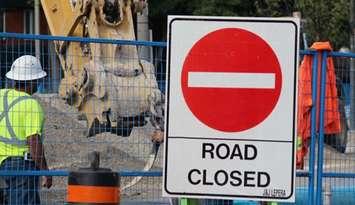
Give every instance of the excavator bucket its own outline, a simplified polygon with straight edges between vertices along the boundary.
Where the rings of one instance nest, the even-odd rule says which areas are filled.
[[[142,126],[149,122],[158,129],[162,129],[159,122],[162,118],[163,101],[164,97],[158,87],[154,66],[150,63],[139,58],[136,45],[105,44],[61,41],[55,41],[55,47],[64,75],[59,87],[59,95],[86,117],[88,129],[87,135],[92,136],[98,133],[109,131],[127,137],[134,126]],[[135,40],[133,20],[133,13],[143,8],[143,1],[129,0],[40,0],[52,35],[59,36],[67,36],[89,38],[98,38],[124,40]]]

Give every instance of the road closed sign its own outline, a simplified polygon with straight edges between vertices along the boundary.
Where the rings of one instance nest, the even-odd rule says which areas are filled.
[[[175,197],[238,199],[248,199],[264,201],[282,201],[293,202],[295,198],[295,180],[296,100],[299,27],[299,20],[294,18],[246,18],[169,16],[168,21],[167,87],[167,93],[164,172],[163,196]]]

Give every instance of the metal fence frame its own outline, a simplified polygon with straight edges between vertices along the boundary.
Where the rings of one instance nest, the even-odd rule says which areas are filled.
[[[351,178],[355,179],[355,173],[323,172],[323,166],[324,132],[324,120],[325,98],[326,63],[327,56],[338,57],[345,57],[355,59],[355,53],[346,53],[322,51],[322,57],[320,63],[317,57],[319,53],[313,50],[304,50],[299,52],[301,56],[309,55],[314,57],[312,65],[313,69],[312,74],[312,99],[315,105],[311,109],[311,135],[309,151],[309,171],[296,171],[296,177],[308,177],[308,191],[307,198],[308,204],[322,204],[322,183],[324,178]],[[167,44],[163,42],[132,41],[108,39],[90,38],[68,37],[41,35],[20,34],[14,33],[0,33],[0,38],[9,38],[27,40],[40,40],[63,41],[68,41],[88,43],[102,43],[126,45],[161,47],[166,48]],[[51,171],[0,171],[0,176],[68,176],[68,170],[53,170]],[[118,173],[124,177],[133,177],[137,176],[150,177],[161,177],[163,172],[157,171],[149,171],[125,170]],[[316,115],[317,105],[319,105],[319,132],[316,131]],[[319,62],[321,65],[321,79],[317,79],[318,68]],[[317,82],[321,81],[320,96],[317,96]],[[316,153],[316,144],[318,141],[318,153]],[[320,102],[316,101],[320,98]],[[318,170],[317,167],[322,167]]]
[[[321,56],[322,54],[321,61],[321,73],[320,86],[321,84],[320,93],[319,127],[318,140],[317,167],[318,167],[316,176],[317,176],[316,199],[316,204],[322,204],[322,186],[324,178],[351,178],[355,179],[355,173],[337,172],[323,172],[324,154],[324,123],[325,119],[324,115],[325,107],[326,73],[327,67],[327,57],[342,57],[355,58],[355,53],[346,53],[336,52],[322,51]],[[316,87],[317,79],[312,86]],[[315,118],[311,121],[315,123]],[[310,204],[313,204],[313,201],[310,201]],[[314,110],[317,108],[313,107],[312,109]],[[316,69],[313,69],[315,73]]]
[[[309,151],[309,171],[307,172],[296,172],[296,176],[304,176],[308,177],[308,202],[309,204],[313,204],[314,200],[314,191],[315,165],[314,167],[315,162],[315,158],[316,130],[316,108],[314,105],[311,109],[311,139]],[[317,52],[313,51],[301,51],[300,55],[309,55],[313,56],[313,60],[312,65],[313,68],[317,68],[312,70],[312,100],[316,105],[317,103],[317,93],[316,89],[317,81],[317,73],[318,63]]]
[[[55,36],[43,35],[21,34],[17,33],[0,33],[0,38],[9,38],[27,40],[38,40],[61,41],[75,42],[90,43],[100,43],[113,44],[126,45],[145,46],[162,47],[166,47],[166,43],[164,42],[135,41],[123,40],[106,39],[94,38],[68,37]],[[59,170],[45,171],[40,170],[36,171],[0,171],[0,176],[68,176],[69,171],[63,170]],[[133,170],[123,171],[119,172],[120,176],[127,177],[143,176],[146,177],[161,177],[163,173],[155,171],[148,171],[148,172]]]

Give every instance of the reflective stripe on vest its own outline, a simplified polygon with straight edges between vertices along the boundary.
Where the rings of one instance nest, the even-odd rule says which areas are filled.
[[[22,146],[26,145],[26,140],[19,140],[16,135],[11,125],[11,123],[8,115],[11,108],[15,105],[20,102],[28,99],[32,99],[32,97],[30,96],[21,96],[12,101],[10,105],[8,105],[8,94],[10,90],[7,90],[5,93],[3,100],[3,106],[4,110],[0,115],[0,122],[5,117],[7,130],[9,133],[11,138],[7,138],[3,136],[0,136],[0,141],[7,144]]]

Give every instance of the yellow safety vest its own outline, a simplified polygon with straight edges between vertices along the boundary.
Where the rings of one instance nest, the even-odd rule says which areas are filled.
[[[41,135],[43,127],[44,121],[44,115],[43,110],[40,104],[27,93],[14,90],[10,89],[1,89],[0,92],[0,163],[8,157],[13,156],[22,156],[29,151],[27,143],[27,137],[37,134]]]

